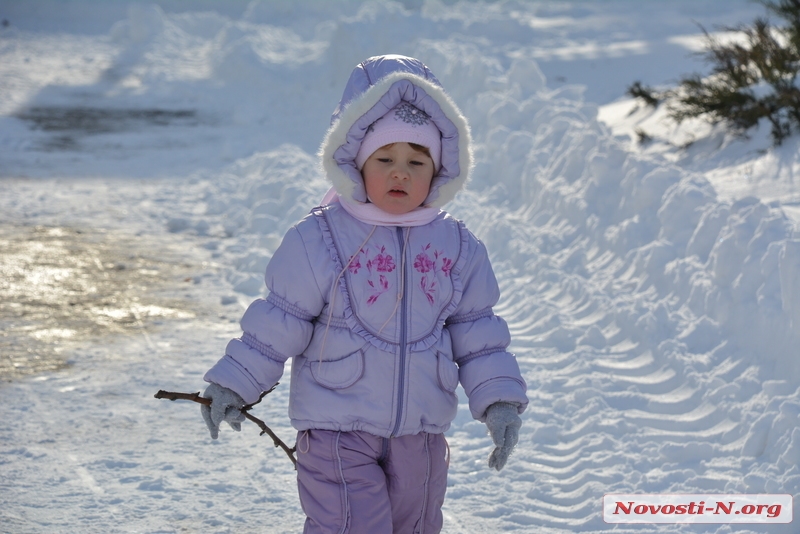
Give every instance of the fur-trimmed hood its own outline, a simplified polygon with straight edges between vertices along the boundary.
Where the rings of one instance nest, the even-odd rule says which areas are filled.
[[[362,177],[355,163],[355,158],[369,126],[402,101],[406,101],[428,114],[443,135],[440,167],[431,184],[430,192],[422,206],[440,209],[455,196],[466,184],[472,164],[471,139],[467,120],[430,70],[420,60],[398,55],[373,56],[359,64],[352,72],[338,106],[332,116],[331,125],[322,143],[319,153],[323,169],[340,196],[355,202],[365,203],[367,199]]]

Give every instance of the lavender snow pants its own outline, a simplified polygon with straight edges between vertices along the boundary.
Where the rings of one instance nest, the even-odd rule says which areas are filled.
[[[445,495],[448,464],[446,442],[443,435],[424,433],[393,438],[381,438],[365,432],[343,432],[319,430],[298,432],[298,453],[297,474],[300,502],[307,517],[303,534],[434,534],[440,532],[443,522],[441,510]]]

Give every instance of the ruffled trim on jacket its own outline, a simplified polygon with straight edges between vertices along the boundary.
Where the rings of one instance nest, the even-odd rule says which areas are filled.
[[[334,263],[338,277],[338,291],[343,300],[344,320],[351,331],[381,350],[393,353],[400,344],[383,339],[372,332],[367,326],[363,324],[353,309],[343,264],[325,212],[330,209],[330,205],[322,208],[315,208],[312,212],[318,223],[325,244]],[[458,257],[454,264],[450,274],[453,292],[450,300],[440,313],[431,331],[417,340],[408,342],[408,349],[413,352],[423,351],[429,349],[440,339],[447,320],[457,308],[463,294],[464,286],[461,274],[467,262],[467,253],[469,249],[469,233],[461,221],[454,221],[458,226],[460,241],[460,247]],[[324,314],[319,318],[334,326],[335,316],[329,321]]]

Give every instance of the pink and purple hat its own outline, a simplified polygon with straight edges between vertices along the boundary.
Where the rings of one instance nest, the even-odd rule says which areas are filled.
[[[406,102],[402,102],[390,110],[382,117],[374,122],[369,128],[362,142],[355,161],[359,170],[363,168],[364,164],[371,154],[381,147],[392,143],[401,142],[413,143],[427,147],[430,152],[435,169],[439,169],[441,150],[441,133],[429,116],[423,111]]]

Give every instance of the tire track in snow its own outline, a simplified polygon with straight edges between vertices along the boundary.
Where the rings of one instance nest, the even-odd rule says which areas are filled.
[[[495,310],[509,322],[513,346],[530,387],[531,406],[526,414],[519,449],[511,461],[532,465],[536,476],[531,480],[510,473],[514,491],[525,491],[524,507],[500,515],[501,497],[485,496],[494,506],[475,515],[500,517],[507,529],[536,525],[575,531],[611,529],[599,518],[602,495],[611,492],[747,492],[765,481],[743,482],[749,460],[742,455],[743,445],[765,439],[749,429],[754,415],[766,401],[759,387],[744,387],[747,372],[763,377],[773,370],[745,348],[736,330],[738,318],[713,306],[714,299],[730,302],[729,287],[738,272],[749,278],[748,291],[775,295],[767,269],[748,271],[747,262],[769,262],[768,249],[783,247],[791,235],[779,214],[758,205],[728,207],[715,199],[707,184],[689,173],[620,152],[591,118],[579,118],[580,101],[563,113],[564,103],[545,102],[538,118],[502,134],[503,143],[488,135],[486,157],[476,168],[496,171],[491,178],[517,193],[502,206],[478,193],[456,203],[465,210],[452,209],[485,241],[492,254],[504,298]],[[520,153],[512,140],[517,130],[532,135],[531,143]],[[735,254],[726,250],[725,235],[741,235]],[[495,94],[503,106],[516,105],[524,119],[524,103]],[[777,334],[783,341],[793,338],[786,319]],[[503,175],[504,164],[516,158],[525,162]],[[761,317],[772,310],[751,306],[747,311]],[[777,343],[770,347],[779,359],[785,346]],[[655,525],[643,531],[669,530]],[[491,183],[479,175],[474,182]],[[725,255],[724,265],[713,259]]]

